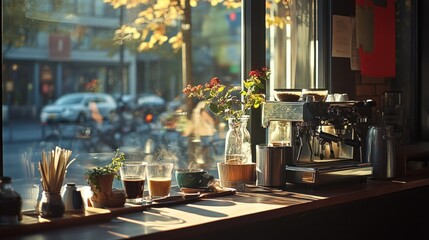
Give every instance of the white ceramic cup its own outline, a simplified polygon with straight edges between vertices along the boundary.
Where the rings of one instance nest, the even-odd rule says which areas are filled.
[[[347,93],[342,93],[344,94],[341,94],[339,98],[339,102],[342,102],[349,101],[349,98]]]
[[[328,102],[335,102],[335,98],[334,94],[328,94],[325,101]]]

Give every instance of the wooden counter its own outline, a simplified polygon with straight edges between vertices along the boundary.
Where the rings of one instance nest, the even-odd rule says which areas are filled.
[[[429,175],[425,178],[388,181],[377,181],[369,180],[363,183],[345,183],[312,188],[307,187],[289,186],[284,191],[262,192],[257,188],[252,188],[247,192],[239,192],[234,195],[202,200],[182,205],[159,208],[153,208],[138,212],[121,215],[107,222],[51,230],[16,238],[23,239],[104,239],[140,238],[145,239],[271,239],[280,234],[285,235],[284,239],[291,239],[297,237],[304,239],[319,237],[319,239],[355,239],[363,237],[380,237],[380,239],[405,233],[409,236],[429,235]]]

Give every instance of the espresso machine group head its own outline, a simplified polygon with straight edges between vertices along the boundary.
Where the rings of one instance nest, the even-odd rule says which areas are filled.
[[[307,183],[316,184],[335,181],[339,181],[357,176],[371,175],[371,165],[363,161],[363,153],[366,149],[363,143],[366,136],[366,130],[372,115],[372,107],[376,104],[372,101],[320,102],[290,102],[268,101],[263,105],[262,123],[263,127],[268,128],[268,138],[270,143],[275,128],[279,123],[288,125],[285,144],[292,147],[291,155],[286,157],[286,180],[293,183]]]

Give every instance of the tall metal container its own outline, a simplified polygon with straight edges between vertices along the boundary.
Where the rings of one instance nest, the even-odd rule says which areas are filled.
[[[388,125],[384,126],[370,126],[368,130],[366,141],[367,149],[366,153],[365,160],[372,163],[372,179],[390,179],[395,176],[396,166],[396,159],[395,142],[396,140],[393,125]]]
[[[256,173],[257,177],[256,181],[256,185],[260,186],[273,187],[284,187],[286,184],[286,170],[285,170],[287,159],[293,157],[293,150],[291,146],[270,146],[265,144],[261,144],[256,146]]]

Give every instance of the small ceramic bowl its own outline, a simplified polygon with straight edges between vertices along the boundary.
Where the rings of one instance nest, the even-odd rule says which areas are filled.
[[[301,97],[302,90],[300,89],[274,89],[274,94],[275,100],[285,102],[298,102]]]
[[[303,89],[302,92],[302,96],[304,100],[305,100],[307,96],[314,96],[314,101],[320,102],[325,101],[325,99],[328,93],[328,90],[326,89]]]

